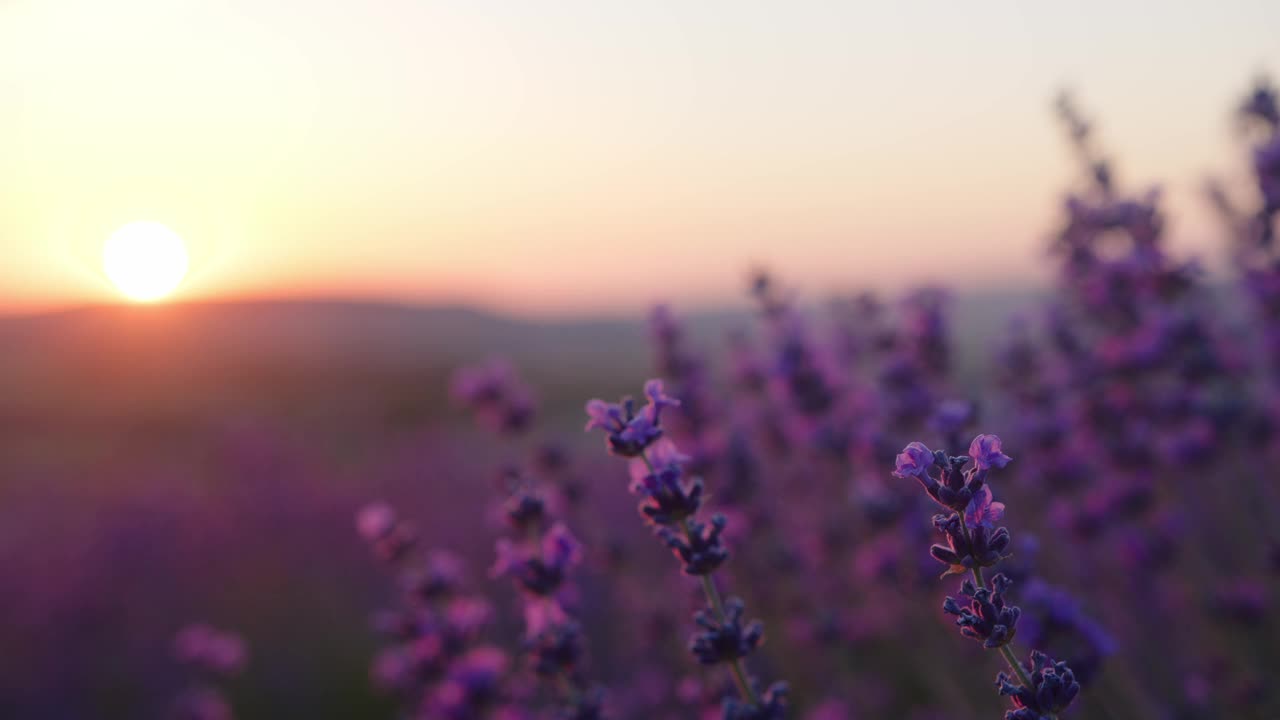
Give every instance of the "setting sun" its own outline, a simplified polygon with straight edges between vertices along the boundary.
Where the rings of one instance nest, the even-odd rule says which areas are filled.
[[[123,294],[136,301],[149,302],[159,300],[171,294],[180,284],[187,273],[189,261],[185,245],[177,234],[162,224],[154,222],[133,222],[122,227],[112,234],[105,243],[103,253],[104,272]]]

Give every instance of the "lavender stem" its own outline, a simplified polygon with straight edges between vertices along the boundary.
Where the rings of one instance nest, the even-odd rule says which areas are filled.
[[[739,692],[743,698],[754,705],[760,705],[760,700],[750,683],[741,659],[735,659],[730,663],[730,668]],[[703,590],[709,604],[716,614],[718,620],[723,623],[727,622],[727,617],[719,590],[709,575],[702,575],[700,578]],[[656,474],[656,470],[646,450],[640,456],[650,473]],[[693,542],[693,536],[687,517],[680,523],[687,540]]]
[[[1000,653],[1010,667],[1015,673],[1021,683],[1026,687],[1031,687],[1032,683],[1030,678],[1012,650],[1007,644],[999,647]],[[973,577],[979,589],[987,587],[982,567],[974,565],[971,569]],[[963,513],[959,513],[960,525],[966,539],[971,541],[971,536]]]

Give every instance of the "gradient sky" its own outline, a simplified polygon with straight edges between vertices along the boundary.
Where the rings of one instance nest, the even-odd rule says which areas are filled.
[[[765,262],[813,295],[857,285],[887,288],[928,279],[965,289],[1044,280],[1041,245],[1074,170],[1049,106],[1057,88],[1072,87],[1118,162],[1120,182],[1136,187],[1159,181],[1167,191],[1175,246],[1212,255],[1220,235],[1197,195],[1205,174],[1238,175],[1245,169],[1229,113],[1258,72],[1280,73],[1280,2],[953,2],[510,2],[191,0],[0,1],[0,311],[23,312],[118,299],[99,271],[99,248],[111,230],[132,220],[160,220],[188,239],[196,266],[180,298],[317,296],[470,303],[522,313],[628,311],[660,298],[690,304],[731,302],[749,265]]]

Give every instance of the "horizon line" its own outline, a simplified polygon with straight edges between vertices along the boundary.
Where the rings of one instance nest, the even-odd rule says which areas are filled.
[[[629,320],[644,317],[650,309],[659,305],[672,305],[682,315],[717,315],[752,311],[749,299],[744,292],[741,301],[734,303],[728,301],[673,303],[656,300],[642,309],[584,310],[580,311],[555,309],[520,312],[506,307],[459,300],[452,301],[354,295],[245,295],[229,297],[202,297],[151,302],[116,301],[84,302],[18,309],[0,307],[0,321],[31,320],[100,311],[128,311],[159,313],[172,310],[246,306],[340,306],[394,309],[413,311],[450,311],[469,312],[494,318],[525,321],[578,322]],[[983,297],[1011,295],[1038,296],[1051,292],[1051,288],[1012,285],[998,288],[940,288],[954,297]],[[825,303],[842,295],[824,292],[799,304],[806,306]],[[899,298],[912,291],[894,293],[872,292],[883,298]]]

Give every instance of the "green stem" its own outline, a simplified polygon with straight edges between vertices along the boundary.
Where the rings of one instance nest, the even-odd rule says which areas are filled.
[[[722,618],[726,616],[720,594],[716,586],[709,575],[702,575],[700,579],[705,594],[712,607],[718,616]],[[689,529],[686,525],[685,530],[688,536]]]
[[[747,700],[754,705],[759,706],[760,701],[749,681],[741,658],[735,658],[729,664],[736,685],[743,698]],[[708,602],[722,625],[727,622],[727,616],[720,593],[710,575],[701,575],[700,580]],[[682,524],[687,539],[692,543],[692,532],[687,518]]]
[[[1031,681],[1025,670],[1012,651],[1007,645],[999,647],[1002,655],[1011,668],[1015,671],[1021,683],[1028,688],[1032,687]]]
[[[736,686],[743,699],[758,707],[760,703],[760,699],[749,681],[744,665],[741,658],[736,658],[729,663],[731,672]],[[727,623],[727,617],[720,593],[710,575],[700,575],[702,587],[707,600],[717,619],[722,625]],[[681,521],[681,526],[688,542],[693,543],[693,533],[687,517]],[[640,455],[650,473],[656,475],[656,470],[646,452]]]
[[[1003,645],[998,649],[1009,666],[1014,672],[1024,687],[1029,689],[1033,687],[1030,678],[1012,650],[1007,645]],[[971,570],[978,589],[983,589],[987,587],[982,567],[975,565]],[[972,538],[963,514],[959,513],[961,527],[967,542],[972,546]]]

